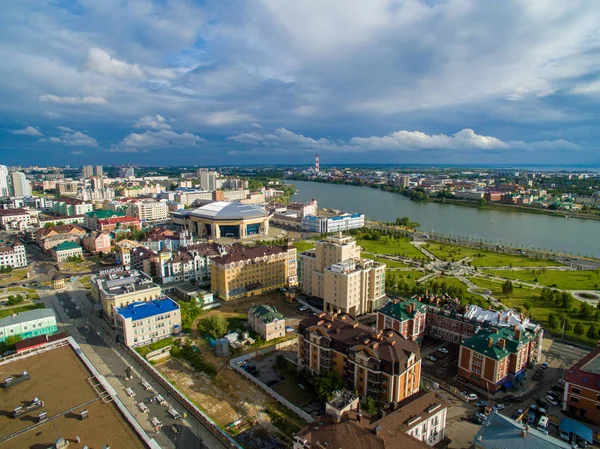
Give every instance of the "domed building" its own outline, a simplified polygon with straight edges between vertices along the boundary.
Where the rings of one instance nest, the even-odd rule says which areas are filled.
[[[193,235],[201,238],[216,239],[223,237],[242,239],[252,235],[267,235],[269,230],[269,221],[271,217],[263,207],[255,205],[245,204],[237,202],[214,202],[192,210],[181,210],[172,212],[173,223],[185,226],[190,229]]]
[[[59,273],[56,273],[52,278],[52,285],[54,290],[56,290],[61,289],[65,287],[65,276]]]

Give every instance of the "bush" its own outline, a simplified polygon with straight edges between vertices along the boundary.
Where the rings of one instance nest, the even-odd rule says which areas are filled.
[[[203,359],[200,353],[194,351],[191,346],[186,346],[182,348],[178,346],[172,346],[170,353],[174,357],[182,358],[187,361],[191,364],[195,371],[203,372],[211,377],[215,376],[217,372],[215,366]]]

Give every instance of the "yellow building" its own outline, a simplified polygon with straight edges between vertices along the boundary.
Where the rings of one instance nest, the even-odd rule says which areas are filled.
[[[210,265],[211,279],[211,291],[219,298],[226,300],[231,300],[260,294],[285,287],[297,285],[297,274],[296,249],[290,245],[285,247],[275,246],[243,247],[235,247],[225,255],[211,259]]]

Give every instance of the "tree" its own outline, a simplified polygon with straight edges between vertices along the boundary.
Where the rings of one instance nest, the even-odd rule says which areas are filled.
[[[588,319],[592,316],[592,312],[593,310],[592,306],[585,302],[583,302],[580,307],[579,315],[581,319]]]
[[[596,324],[592,324],[589,328],[587,332],[587,338],[591,340],[597,340],[598,338],[598,327]]]
[[[377,413],[377,408],[375,404],[375,402],[372,397],[369,396],[363,403],[363,408],[368,414],[373,415]]]
[[[572,308],[573,302],[573,298],[570,294],[566,292],[562,292],[560,296],[562,308],[569,310]]]
[[[508,295],[513,293],[513,286],[512,281],[508,280],[502,285],[502,290],[503,294]]]
[[[569,331],[574,328],[569,318],[564,318],[564,329],[565,331]]]
[[[559,325],[559,321],[555,314],[551,313],[548,317],[548,325],[550,329],[556,329]]]
[[[205,319],[203,324],[206,331],[212,338],[217,339],[223,337],[227,332],[228,326],[228,322],[223,316],[219,315],[214,315]]]
[[[531,317],[531,309],[533,308],[533,304],[530,302],[525,302],[523,305],[524,308],[529,314]]]
[[[576,336],[580,336],[583,335],[585,330],[583,325],[582,323],[578,321],[575,325],[573,331]]]
[[[318,398],[320,402],[324,403],[331,399],[336,391],[338,391],[345,386],[343,381],[339,375],[334,371],[328,373],[319,375],[315,377],[313,381],[316,393]]]

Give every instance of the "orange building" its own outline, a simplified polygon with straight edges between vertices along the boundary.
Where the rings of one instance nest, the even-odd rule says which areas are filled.
[[[335,315],[329,314],[308,317],[300,322],[298,330],[298,353],[299,367],[307,369],[314,373],[324,373],[335,371],[362,397],[372,397],[381,409],[392,406],[419,391],[420,386],[421,364],[420,350],[417,344],[402,337],[399,332],[389,329],[376,331],[365,325],[361,324],[350,315],[346,314]]]
[[[590,420],[596,424],[600,424],[600,348],[597,349],[588,354],[564,373],[565,387],[563,402],[563,410],[579,418],[584,418]]]

